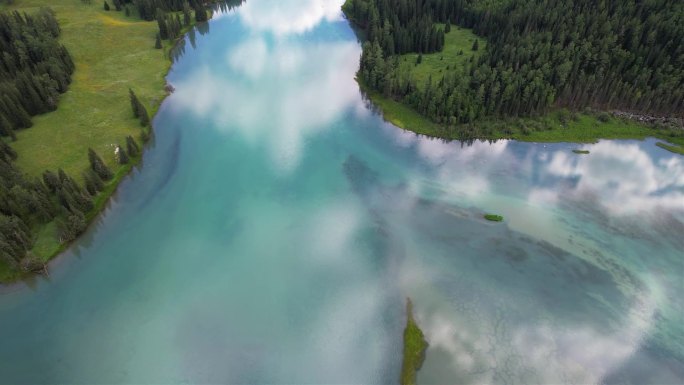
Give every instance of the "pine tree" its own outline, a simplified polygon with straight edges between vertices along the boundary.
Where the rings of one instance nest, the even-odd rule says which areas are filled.
[[[479,47],[479,40],[477,39],[476,38],[472,46],[472,51],[478,51]]]
[[[83,177],[85,184],[86,188],[91,196],[95,196],[98,192],[104,190],[104,184],[101,178],[92,169],[88,169],[83,173]]]
[[[106,0],[104,2],[104,9],[105,11],[109,11],[110,9],[110,7]]]
[[[110,169],[106,166],[104,162],[92,148],[88,148],[88,153],[89,161],[92,169],[102,180],[106,181],[112,179],[113,175]]]
[[[140,103],[138,99],[133,90],[129,88],[129,95],[132,109],[134,117],[139,118],[140,116]]]
[[[447,20],[444,30],[444,33],[449,33],[451,30],[451,25],[450,20]]]
[[[121,146],[117,146],[116,151],[116,152],[118,159],[119,164],[126,164],[129,162],[129,158],[127,154],[125,149]]]
[[[13,141],[16,141],[16,135],[12,127],[10,122],[6,119],[4,115],[0,115],[0,136],[6,136],[10,137]]]
[[[83,213],[77,210],[75,210],[67,215],[66,218],[59,220],[57,224],[58,230],[60,236],[60,240],[62,243],[66,243],[76,239],[76,237],[85,231],[87,225],[86,224],[85,217]]]
[[[183,6],[184,26],[190,26],[191,22],[191,12],[190,7],[187,1],[183,1]]]
[[[168,39],[170,35],[169,32],[169,27],[167,23],[167,19],[166,15],[161,9],[157,9],[156,19],[158,24],[159,34],[160,38],[163,39]]]
[[[44,183],[52,193],[54,193],[62,187],[62,183],[59,177],[52,172],[48,170],[47,170],[43,172],[42,177]]]
[[[2,159],[6,161],[16,160],[18,156],[16,152],[13,148],[3,141],[0,140],[0,159]]]
[[[147,111],[145,107],[141,104],[139,104],[140,118],[140,120],[141,126],[145,127],[149,125],[150,121],[150,119]]]
[[[155,49],[162,49],[162,41],[159,33],[157,33],[156,38],[155,45]]]
[[[126,137],[126,145],[128,154],[132,157],[136,157],[139,153],[140,151],[138,146],[133,137],[129,135],[129,136]]]
[[[208,16],[207,11],[202,1],[198,1],[194,8],[195,10],[195,18],[196,22],[203,22],[208,20]]]

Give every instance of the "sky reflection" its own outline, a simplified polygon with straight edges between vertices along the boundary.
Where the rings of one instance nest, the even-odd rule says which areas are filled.
[[[356,42],[346,37],[331,37],[321,41],[312,33],[313,28],[331,29],[330,21],[340,20],[339,2],[305,0],[299,7],[275,1],[258,1],[248,2],[239,8],[235,14],[224,14],[234,23],[241,23],[248,37],[234,45],[225,45],[217,35],[211,42],[224,51],[225,62],[217,64],[218,68],[202,65],[174,84],[176,91],[172,98],[175,105],[212,121],[215,128],[228,133],[238,132],[255,146],[266,145],[274,166],[285,173],[291,172],[299,163],[307,138],[331,126],[342,114],[359,101],[358,87],[352,80],[358,67],[360,48]],[[313,38],[287,38],[287,33],[306,33]],[[215,71],[230,72],[234,76],[214,76]]]
[[[146,149],[144,166],[121,184],[111,207],[66,256],[58,258],[49,279],[37,278],[37,286],[0,297],[0,371],[8,383],[394,383],[400,370],[405,297],[410,297],[431,346],[418,383],[544,383],[681,383],[684,378],[684,261],[680,255],[684,245],[684,159],[654,146],[654,141],[605,141],[583,146],[590,155],[573,154],[574,144],[538,144],[503,141],[465,145],[421,137],[384,123],[365,103],[354,80],[360,49],[351,28],[339,18],[339,1],[291,0],[250,0],[232,12],[219,14],[202,33],[188,35],[187,55],[179,54],[168,79],[176,88],[155,117],[155,141]],[[483,219],[483,212],[502,213],[506,221],[495,224]]]
[[[295,33],[303,33],[313,29],[324,20],[330,22],[342,19],[341,7],[344,2],[343,0],[293,0],[289,1],[275,0],[262,0],[260,1],[249,1],[242,5],[238,12],[239,16],[243,23],[254,32],[269,32],[279,36]]]

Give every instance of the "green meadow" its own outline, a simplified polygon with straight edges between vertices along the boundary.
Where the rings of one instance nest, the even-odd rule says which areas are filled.
[[[165,76],[171,64],[167,54],[171,44],[165,41],[163,50],[153,48],[158,27],[155,22],[141,21],[134,12],[129,18],[122,12],[104,11],[101,1],[86,5],[80,0],[17,0],[11,5],[0,5],[0,11],[15,10],[29,13],[43,7],[51,7],[55,12],[62,30],[60,40],[70,52],[76,67],[69,90],[61,96],[56,111],[33,117],[34,127],[16,132],[19,139],[11,144],[19,155],[17,163],[21,170],[32,176],[40,176],[43,171],[61,168],[80,182],[82,172],[89,167],[87,149],[93,147],[115,173],[115,177],[94,200],[95,209],[86,215],[90,220],[102,209],[120,181],[139,159],[131,159],[131,163],[122,166],[116,163],[114,151],[116,144],[125,145],[125,137],[131,135],[139,141],[142,131],[139,121],[133,117],[127,91],[132,88],[153,117],[165,95]],[[46,261],[66,247],[58,241],[55,223],[50,223],[34,231],[36,239],[32,253]],[[12,279],[9,272],[0,269],[0,282]]]

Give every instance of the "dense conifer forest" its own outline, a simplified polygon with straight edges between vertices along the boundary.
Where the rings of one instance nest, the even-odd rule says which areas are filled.
[[[75,65],[65,47],[60,44],[57,39],[60,33],[60,29],[53,12],[45,7],[35,14],[30,15],[17,12],[0,14],[0,136],[15,138],[15,130],[27,128],[32,125],[30,116],[51,111],[57,108],[59,94],[67,91]]]
[[[432,120],[446,126],[470,123],[486,116],[538,116],[558,107],[580,110],[587,107],[602,110],[614,110],[668,117],[684,118],[684,2],[675,0],[574,1],[530,0],[348,0],[343,7],[346,15],[367,33],[358,75],[365,85],[389,97],[407,104]],[[416,84],[410,70],[402,70],[396,54],[408,51],[425,53],[441,49],[434,32],[435,23],[446,24],[437,34],[451,30],[455,25],[471,29],[477,34],[486,38],[488,43],[482,51],[477,57],[431,79],[425,84]]]

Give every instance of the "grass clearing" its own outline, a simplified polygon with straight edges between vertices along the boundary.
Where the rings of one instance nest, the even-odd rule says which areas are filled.
[[[137,118],[133,118],[127,89],[132,88],[138,97],[146,106],[152,118],[165,96],[165,76],[172,64],[167,55],[172,43],[164,40],[164,49],[153,49],[158,28],[155,22],[141,21],[134,12],[129,18],[122,12],[104,11],[102,3],[85,4],[80,0],[17,0],[11,5],[0,5],[0,11],[15,10],[29,13],[48,6],[54,10],[61,28],[60,42],[68,49],[76,66],[68,92],[62,94],[56,111],[33,117],[34,127],[17,132],[18,141],[11,143],[19,155],[16,163],[21,170],[32,176],[40,176],[44,170],[61,168],[78,181],[82,180],[81,173],[89,167],[87,152],[89,147],[95,149],[116,175],[94,199],[95,208],[85,216],[89,222],[100,212],[116,189],[117,185],[140,160],[140,156],[131,159],[128,165],[118,165],[113,153],[116,145],[125,145],[125,137],[130,135],[139,140],[142,128]],[[56,223],[52,222],[33,229],[37,237],[31,253],[46,262],[69,246],[59,242]],[[17,273],[11,273],[0,263],[0,282],[18,279]]]
[[[422,55],[422,60],[420,64],[416,64],[419,54],[411,53],[399,56],[401,70],[410,70],[416,82],[416,86],[422,89],[426,83],[430,76],[432,76],[432,81],[437,83],[448,70],[461,66],[472,57],[477,57],[486,47],[486,40],[476,35],[469,29],[452,26],[451,31],[445,34],[445,43],[442,51],[434,53]],[[472,51],[472,47],[475,40],[478,40],[479,47],[478,51]],[[436,24],[438,28],[443,29],[445,24]]]
[[[80,0],[62,0],[58,2],[43,0],[18,0],[11,6],[3,6],[1,10],[14,9],[30,12],[44,6],[49,6],[55,11],[62,30],[59,41],[67,47],[76,65],[73,80],[67,92],[62,95],[56,111],[33,117],[34,127],[17,132],[18,140],[12,144],[19,155],[18,166],[28,174],[39,176],[44,170],[61,168],[78,180],[88,166],[87,149],[92,146],[115,172],[118,167],[114,157],[114,144],[123,144],[127,134],[139,138],[140,124],[132,115],[128,97],[128,87],[133,88],[152,116],[165,96],[165,76],[171,64],[164,50],[154,50],[154,39],[157,32],[157,23],[141,21],[134,17],[126,17],[123,12],[104,11],[101,3],[85,4]]]

